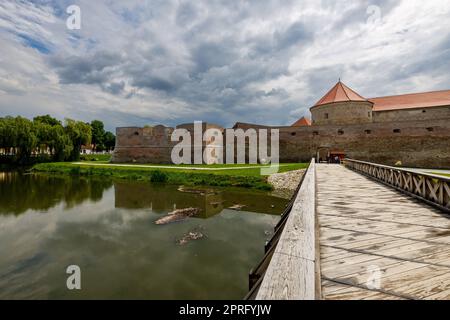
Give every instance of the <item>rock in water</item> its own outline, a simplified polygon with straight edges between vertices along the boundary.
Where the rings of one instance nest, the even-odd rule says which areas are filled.
[[[190,241],[197,240],[204,238],[204,234],[199,231],[190,231],[181,238],[182,239],[177,240],[177,244],[180,245],[184,245],[190,242]]]
[[[240,211],[245,207],[246,207],[245,205],[237,204],[234,205],[228,208],[232,210]]]
[[[155,221],[155,224],[159,225],[163,225],[180,221],[184,220],[188,218],[196,215],[200,212],[200,208],[186,208],[184,209],[178,209],[172,212],[171,212],[166,216]]]

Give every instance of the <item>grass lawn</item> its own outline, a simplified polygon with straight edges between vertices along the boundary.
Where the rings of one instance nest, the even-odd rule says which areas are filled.
[[[176,184],[220,186],[226,186],[243,187],[267,190],[272,188],[267,182],[267,177],[261,175],[261,165],[214,165],[210,166],[206,165],[160,165],[165,168],[158,168],[158,165],[140,165],[136,164],[126,165],[116,165],[99,161],[93,162],[86,161],[78,163],[46,163],[38,164],[33,167],[33,171],[37,172],[59,174],[92,175],[110,177],[122,179],[140,180],[156,182],[164,182]],[[279,172],[284,172],[307,168],[308,164],[300,163],[293,164],[280,164]],[[195,170],[195,168],[200,169],[208,169],[206,170]]]
[[[84,155],[80,155],[80,161],[87,161],[104,162],[108,162],[111,160],[112,156],[111,154],[82,154]]]
[[[79,163],[68,163],[69,166],[92,167],[101,167],[111,169],[145,170],[159,170],[169,172],[188,172],[192,173],[194,171],[200,173],[200,172],[207,173],[225,175],[258,176],[261,176],[261,168],[267,168],[271,167],[258,164],[226,164],[204,165],[176,165],[164,164],[160,165],[154,164],[111,164],[105,161],[92,162],[88,161],[84,161]],[[309,164],[299,163],[295,163],[291,164],[280,164],[278,172],[280,173],[289,171],[307,168]]]

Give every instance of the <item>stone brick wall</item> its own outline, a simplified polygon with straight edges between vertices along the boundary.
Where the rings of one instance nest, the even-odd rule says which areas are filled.
[[[350,102],[332,103],[332,104],[316,106],[311,108],[312,120],[313,125],[347,124],[366,123],[372,122],[372,108],[373,104],[370,102],[361,101],[363,102]]]
[[[123,162],[150,163],[171,163],[171,149],[175,144],[169,141],[174,128],[170,128],[162,126],[157,126],[150,128],[140,128],[136,127],[116,128],[116,143],[115,150],[113,155],[112,162],[118,163]]]
[[[315,125],[308,127],[270,127],[241,123],[236,124],[235,128],[248,129],[276,128],[280,130],[280,162],[308,162],[312,157],[316,157],[319,150],[323,152],[341,151],[351,158],[389,165],[395,165],[398,161],[402,161],[403,166],[450,169],[450,116],[442,119],[415,121],[378,122],[340,125]],[[117,128],[116,147],[112,162],[163,163],[171,163],[171,150],[176,143],[170,142],[170,136],[174,129],[160,126],[152,128]],[[221,127],[205,124],[203,130],[212,127],[219,128]],[[194,130],[190,125],[182,125],[185,129]],[[248,147],[246,152],[248,156]]]
[[[307,161],[312,157],[316,157],[319,149],[344,152],[347,157],[389,165],[393,165],[400,160],[404,166],[435,168],[450,168],[450,118],[441,120],[419,121],[362,124],[342,126],[337,125],[327,126],[316,126],[295,128],[289,127],[280,128],[280,157],[282,162]]]
[[[409,121],[413,121],[430,120],[439,119],[450,118],[450,106],[444,106],[442,107],[422,108],[406,109],[386,111],[379,111],[373,112],[373,122],[388,122]]]
[[[116,129],[116,144],[114,153],[112,159],[112,163],[144,163],[167,164],[172,163],[171,155],[173,147],[179,142],[172,142],[171,138],[174,128],[159,125],[159,126],[145,128],[133,127],[124,127]],[[183,124],[176,127],[180,129],[186,129],[191,135],[191,142],[194,138],[194,124]],[[218,125],[207,123],[203,123],[202,128],[202,133],[209,129],[217,129],[220,133],[224,129]],[[202,143],[202,153],[206,146],[210,141]],[[194,162],[194,148],[191,148],[191,158]]]

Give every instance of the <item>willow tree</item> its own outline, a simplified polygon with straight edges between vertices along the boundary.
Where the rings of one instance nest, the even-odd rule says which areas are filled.
[[[91,144],[92,134],[91,126],[81,121],[77,121],[70,119],[65,119],[65,130],[69,137],[72,142],[73,148],[70,155],[69,160],[74,161],[78,161],[80,157],[81,149],[82,145],[87,145]]]
[[[15,135],[15,147],[17,148],[17,152],[16,156],[19,163],[27,163],[31,156],[32,152],[36,147],[38,143],[38,141],[33,123],[33,122],[25,118],[19,116],[14,119]]]
[[[54,161],[64,161],[70,159],[72,152],[74,148],[73,144],[69,136],[66,132],[65,128],[62,125],[52,126],[51,135],[51,139],[52,143],[50,147],[52,151]]]
[[[0,119],[0,146],[4,149],[6,154],[15,154],[15,149],[17,142],[17,136],[16,119],[12,117],[8,116]]]

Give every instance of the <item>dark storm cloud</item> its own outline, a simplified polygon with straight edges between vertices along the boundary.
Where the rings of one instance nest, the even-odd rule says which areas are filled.
[[[103,51],[95,53],[91,56],[54,56],[49,59],[49,63],[57,73],[62,84],[97,84],[106,88],[108,87],[107,83],[111,80],[111,76],[115,71],[114,69],[120,65],[122,61],[122,57],[117,54]]]
[[[161,122],[172,125],[193,120],[204,120],[230,126],[236,121],[259,122],[265,124],[286,124],[294,122],[296,116],[308,115],[308,108],[336,83],[339,77],[361,94],[369,96],[396,93],[395,88],[420,90],[424,87],[448,86],[449,77],[443,74],[450,68],[448,21],[442,19],[449,6],[419,2],[415,0],[364,0],[278,1],[274,0],[240,1],[210,0],[206,1],[160,0],[95,1],[79,0],[83,19],[81,31],[67,31],[65,27],[66,8],[72,1],[41,0],[33,2],[14,1],[0,3],[0,36],[6,40],[6,34],[15,36],[0,51],[10,63],[1,65],[0,90],[12,96],[18,92],[28,92],[28,99],[35,100],[32,91],[26,84],[41,83],[40,79],[48,77],[53,82],[55,73],[60,86],[47,91],[57,92],[56,97],[48,98],[43,91],[36,93],[43,104],[50,100],[74,113],[90,112],[93,104],[110,124],[128,125]],[[368,6],[379,6],[382,22],[378,27],[368,26]],[[64,105],[84,94],[83,102],[70,107]],[[24,47],[30,59],[23,56],[14,61],[15,55],[25,52]],[[429,80],[422,87],[415,77]],[[29,101],[12,100],[21,105],[28,105]],[[438,24],[443,24],[442,28],[434,28]],[[84,104],[84,111],[77,111]]]
[[[201,73],[205,72],[212,68],[222,67],[230,64],[239,57],[234,53],[233,49],[234,45],[228,42],[226,43],[221,43],[205,42],[203,43],[199,43],[192,51],[193,60],[196,66],[196,70]]]
[[[300,43],[306,46],[309,41],[313,40],[313,33],[302,21],[298,21],[289,26],[289,27],[286,31],[282,32],[276,32],[275,37],[277,46],[275,47],[279,50],[291,47],[296,45]]]
[[[183,27],[193,22],[197,16],[197,11],[195,7],[192,3],[183,3],[178,7],[176,17],[176,22],[178,26]]]
[[[104,85],[103,84],[103,89],[108,92],[115,95],[119,94],[123,92],[125,86],[125,82],[124,81],[120,81],[122,82],[111,83]]]

